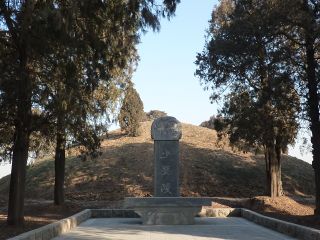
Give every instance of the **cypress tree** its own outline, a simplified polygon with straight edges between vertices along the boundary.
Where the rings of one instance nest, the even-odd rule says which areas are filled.
[[[225,119],[229,121],[229,130],[231,141],[245,140],[250,144],[264,146],[265,150],[266,172],[267,179],[266,186],[266,193],[272,197],[276,197],[282,195],[281,178],[281,150],[294,141],[298,128],[298,115],[300,108],[300,99],[295,90],[295,75],[291,67],[285,68],[290,55],[289,48],[286,41],[275,32],[277,22],[272,10],[272,6],[264,4],[267,1],[223,0],[213,12],[208,33],[208,40],[202,53],[198,54],[196,63],[198,67],[196,74],[207,87],[213,90],[212,100],[217,100],[222,96],[226,96],[226,104],[222,112]],[[226,87],[230,93],[226,95]]]
[[[1,119],[1,131],[9,134],[6,139],[2,139],[1,151],[12,160],[12,166],[7,223],[11,225],[21,225],[24,219],[23,214],[26,167],[29,151],[31,133],[39,128],[39,122],[49,127],[56,118],[56,128],[60,135],[57,139],[59,143],[57,151],[62,153],[64,149],[67,116],[64,112],[72,112],[68,105],[67,97],[61,97],[62,92],[69,94],[67,86],[80,86],[74,95],[85,93],[82,99],[89,102],[84,106],[90,106],[90,98],[84,97],[94,93],[102,81],[107,86],[116,69],[125,68],[129,54],[139,39],[139,34],[149,28],[156,30],[160,28],[159,17],[171,17],[174,13],[179,0],[164,0],[162,4],[156,4],[151,0],[138,1],[134,0],[124,1],[113,0],[109,1],[89,0],[38,1],[34,0],[22,1],[8,0],[0,2],[1,33],[0,37],[1,75],[0,89]],[[84,123],[89,120],[89,114],[79,112],[74,123]],[[66,78],[71,72],[75,69],[86,77]],[[38,122],[38,117],[34,117],[34,109],[45,111],[40,114],[42,120]],[[59,97],[56,93],[59,88],[58,79],[53,77],[59,75],[54,73],[60,73],[61,81]],[[51,106],[53,102],[60,103],[51,108],[44,110],[43,106]],[[72,99],[73,103],[72,109],[82,103]],[[63,69],[70,69],[67,74],[63,73]],[[94,139],[83,133],[86,139]],[[66,81],[74,82],[66,85]],[[56,110],[62,108],[62,112]]]
[[[143,107],[143,103],[137,91],[133,88],[132,84],[129,84],[128,88],[126,90],[125,95],[123,99],[122,104],[118,118],[119,123],[121,128],[121,130],[125,131],[129,136],[137,136],[141,133],[139,133],[140,122],[142,121],[144,114]]]

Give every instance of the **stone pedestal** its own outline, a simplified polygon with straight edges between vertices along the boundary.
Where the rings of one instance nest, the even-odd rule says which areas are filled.
[[[189,225],[195,223],[194,217],[201,211],[202,206],[211,206],[211,199],[207,198],[190,198],[174,197],[176,198],[168,197],[151,197],[149,198],[125,198],[125,206],[128,208],[134,209],[136,213],[140,216],[143,224],[148,225]]]
[[[156,207],[152,208],[152,207],[138,209],[136,207],[135,212],[140,216],[142,220],[142,224],[147,225],[191,225],[195,223],[195,221],[194,217],[201,211],[201,207],[180,207],[177,206],[173,207]]]

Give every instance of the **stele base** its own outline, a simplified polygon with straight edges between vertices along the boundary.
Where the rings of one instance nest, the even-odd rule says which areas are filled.
[[[195,223],[195,217],[201,210],[202,206],[211,206],[211,199],[207,198],[194,198],[172,197],[149,197],[147,198],[125,198],[125,207],[133,209],[141,218],[142,224],[147,225],[190,225]]]

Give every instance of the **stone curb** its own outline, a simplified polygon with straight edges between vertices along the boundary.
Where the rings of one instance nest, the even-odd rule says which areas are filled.
[[[241,217],[242,217],[257,224],[284,234],[293,237],[300,239],[307,240],[320,240],[320,230],[318,230],[311,228],[292,223],[287,222],[269,217],[265,216],[247,209],[242,208],[241,211]]]
[[[204,208],[199,215],[201,217],[241,217],[246,219],[257,224],[273,230],[295,238],[306,240],[320,240],[320,230],[315,229],[284,221],[269,217],[263,215],[247,209],[243,208]]]
[[[90,218],[91,218],[91,210],[87,209],[85,210],[80,212],[68,218],[63,219],[57,222],[52,223],[48,225],[38,228],[9,239],[7,240],[48,240],[55,237],[59,235],[67,232],[78,225],[82,222]]]

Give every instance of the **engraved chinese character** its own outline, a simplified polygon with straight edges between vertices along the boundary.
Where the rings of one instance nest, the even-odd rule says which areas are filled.
[[[164,152],[163,150],[160,156],[160,159],[165,159],[169,157],[170,153],[168,150],[164,150]]]
[[[170,183],[165,183],[167,184],[162,184],[161,187],[160,191],[162,192],[160,193],[167,194],[172,194],[170,190]]]
[[[162,166],[161,169],[161,175],[164,176],[171,174],[170,173],[170,166]]]

